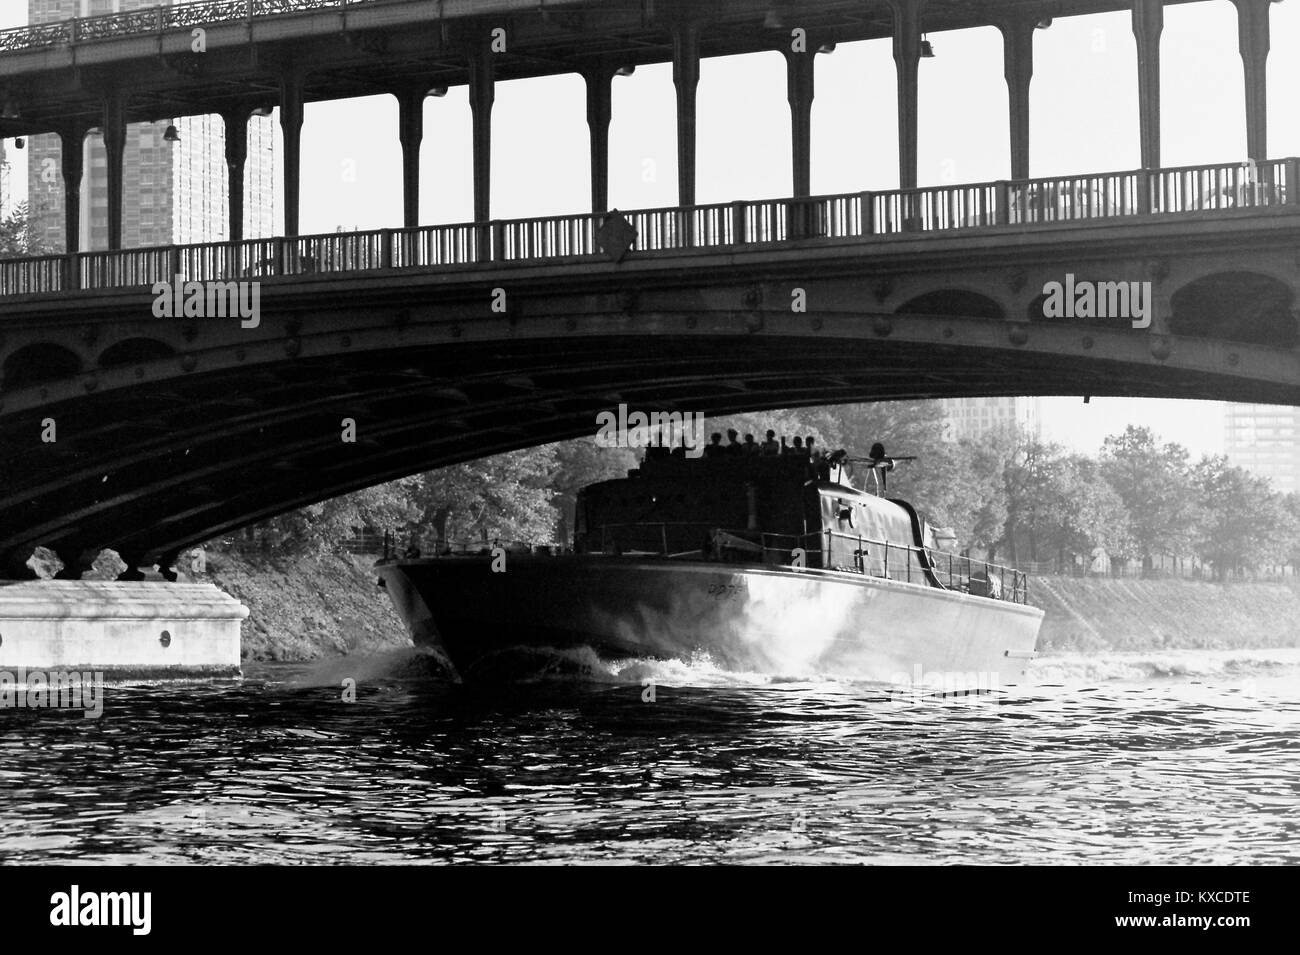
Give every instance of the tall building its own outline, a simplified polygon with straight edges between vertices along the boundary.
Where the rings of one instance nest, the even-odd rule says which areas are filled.
[[[987,398],[958,398],[941,400],[948,437],[954,440],[977,439],[991,430],[1013,426],[1037,437],[1041,432],[1041,403],[1038,397],[991,397]]]
[[[193,116],[175,120],[180,141],[170,142],[163,138],[171,119],[128,125],[123,157],[123,248],[216,241],[229,238],[227,170],[224,157],[224,126],[219,116]],[[29,139],[28,203],[35,241],[54,251],[64,251],[64,194],[61,173],[61,144],[57,135],[45,134]],[[245,171],[244,236],[249,239],[274,234],[274,129],[270,117],[254,116],[249,121]],[[83,143],[84,172],[81,187],[80,249],[90,251],[108,247],[107,158],[101,130],[92,130]],[[166,0],[29,0],[29,24],[38,25],[78,16],[92,16],[166,5]]]
[[[1283,493],[1300,492],[1300,408],[1288,406],[1228,403],[1225,407],[1225,452],[1230,464],[1240,466],[1256,475],[1270,480],[1273,490]]]

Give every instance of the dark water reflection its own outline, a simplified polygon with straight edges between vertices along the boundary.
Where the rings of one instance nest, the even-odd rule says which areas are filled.
[[[1290,650],[1250,654],[1183,654],[1176,661],[1111,657],[1041,660],[1034,682],[999,696],[940,701],[891,701],[879,686],[807,682],[775,685],[683,664],[667,672],[644,660],[598,682],[558,678],[488,687],[455,686],[433,676],[410,654],[310,667],[252,667],[241,684],[109,687],[102,719],[82,720],[80,712],[0,709],[0,860],[7,862],[322,862],[559,861],[679,862],[695,861],[1295,863],[1300,800],[1300,662]],[[339,673],[359,672],[356,702],[343,703]],[[655,700],[646,702],[642,679],[657,667]]]

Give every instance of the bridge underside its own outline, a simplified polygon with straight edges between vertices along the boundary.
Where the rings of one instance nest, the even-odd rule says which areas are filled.
[[[1165,366],[1154,369],[1116,360],[882,338],[768,334],[684,334],[670,336],[595,336],[560,342],[538,340],[416,344],[362,353],[283,362],[256,370],[236,369],[113,390],[95,402],[67,402],[8,417],[4,432],[4,458],[23,465],[20,479],[6,481],[0,507],[3,559],[13,573],[40,543],[83,562],[103,547],[114,547],[135,565],[161,561],[180,548],[276,513],[375,483],[485,455],[595,433],[597,413],[625,401],[632,408],[722,414],[771,408],[950,395],[1044,393],[1256,399],[1300,402],[1300,392]],[[46,418],[58,425],[56,442],[38,443]],[[356,421],[356,443],[342,441],[344,418]],[[952,324],[937,317],[912,324]]]

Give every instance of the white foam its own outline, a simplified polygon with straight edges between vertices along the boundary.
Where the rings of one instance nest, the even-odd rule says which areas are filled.
[[[1086,653],[1044,654],[1031,662],[1025,683],[1033,684],[1130,681],[1149,682],[1154,679],[1228,678],[1284,676],[1300,671],[1300,648],[1263,648],[1234,650],[1164,650]]]

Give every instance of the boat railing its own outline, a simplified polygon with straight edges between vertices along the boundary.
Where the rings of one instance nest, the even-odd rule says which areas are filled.
[[[672,551],[669,545],[670,530],[695,529],[705,535],[718,528],[716,523],[702,522],[627,522],[602,524],[599,528],[599,549],[590,548],[589,552],[611,553],[618,555],[630,554],[681,557],[705,554],[705,548],[701,547]]]
[[[764,558],[772,551],[784,556],[780,563],[795,563],[794,547],[803,548],[802,560],[814,554],[831,556],[820,563],[826,568],[915,583],[936,583],[942,588],[1023,604],[1027,602],[1028,574],[1014,568],[936,549],[888,541],[861,535],[853,535],[828,529],[801,535],[763,534]],[[837,562],[836,558],[846,554],[853,559],[851,564]],[[834,540],[840,540],[849,545],[848,549],[834,547]],[[792,547],[786,544],[769,545],[769,540],[794,542]]]
[[[555,544],[543,544],[500,537],[479,538],[436,538],[431,541],[428,549],[422,546],[424,541],[412,538],[405,548],[399,546],[399,535],[385,530],[383,538],[383,559],[455,556],[480,556],[492,554],[495,549],[500,548],[508,552],[538,554],[558,554],[564,552],[564,546]]]
[[[600,525],[598,552],[619,555],[642,555],[675,558],[721,556],[728,550],[735,550],[735,542],[746,542],[745,551],[759,557],[762,563],[799,567],[815,566],[911,583],[937,585],[941,588],[1022,604],[1028,599],[1028,575],[1022,571],[999,564],[941,550],[828,530],[797,535],[726,528],[705,522],[632,522]],[[700,547],[680,550],[670,549],[670,539],[681,540],[677,530],[696,529],[702,534]],[[849,546],[835,546],[838,540]],[[712,554],[708,542],[714,543]]]

